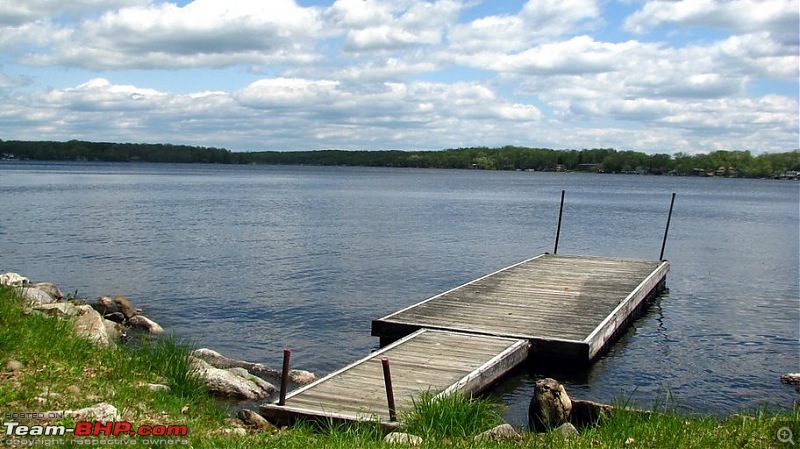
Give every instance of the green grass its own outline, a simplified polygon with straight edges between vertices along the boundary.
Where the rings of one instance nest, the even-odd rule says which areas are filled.
[[[425,393],[419,398],[413,401],[412,408],[402,419],[406,426],[405,432],[420,436],[424,439],[445,440],[463,438],[478,434],[503,423],[503,419],[495,404],[486,399],[467,397],[459,392],[438,397],[432,393]]]
[[[227,410],[207,394],[189,366],[190,343],[169,338],[148,340],[112,348],[101,348],[73,334],[71,321],[24,312],[21,301],[13,289],[0,286],[0,413],[76,409],[104,401],[113,404],[126,420],[136,425],[186,425],[189,430],[188,440],[194,448],[329,448],[336,449],[389,447],[382,442],[384,430],[374,424],[337,424],[332,422],[317,426],[301,423],[277,432],[251,432],[246,437],[220,434],[219,429],[230,425]],[[496,405],[487,400],[454,394],[439,398],[427,393],[415,401],[413,409],[400,417],[407,432],[423,437],[425,448],[637,448],[665,447],[692,448],[779,448],[791,446],[778,442],[776,430],[787,423],[794,431],[796,440],[800,435],[800,409],[779,411],[758,410],[743,416],[724,418],[685,415],[663,407],[651,414],[618,411],[605,418],[595,427],[584,429],[577,439],[567,440],[557,434],[525,434],[521,440],[474,443],[474,436],[502,422]],[[144,383],[162,383],[171,387],[171,392],[150,392]],[[23,368],[12,372],[5,368],[9,359],[22,362]],[[37,398],[45,391],[56,393],[44,405]]]

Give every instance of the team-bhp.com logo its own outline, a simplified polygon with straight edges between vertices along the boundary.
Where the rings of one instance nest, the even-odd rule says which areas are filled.
[[[18,422],[9,421],[2,423],[5,427],[4,438],[6,444],[19,444],[24,445],[29,444],[33,439],[46,438],[50,439],[69,436],[82,437],[122,438],[135,437],[184,437],[188,435],[188,429],[186,425],[145,425],[135,426],[126,421],[115,422],[83,421],[76,422],[73,428],[62,425],[23,425]],[[99,444],[136,444],[135,440],[125,441],[102,440]],[[171,444],[188,444],[188,441],[178,440]]]

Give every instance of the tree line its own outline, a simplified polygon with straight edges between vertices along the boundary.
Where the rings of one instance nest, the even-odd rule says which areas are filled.
[[[64,161],[149,162],[297,165],[402,167],[427,168],[550,171],[581,171],[607,173],[664,174],[739,177],[784,177],[800,170],[800,149],[781,153],[764,153],[753,157],[749,150],[717,151],[706,154],[649,154],[633,151],[621,151],[610,148],[563,150],[509,146],[499,148],[475,147],[428,151],[350,151],[340,150],[234,152],[221,148],[163,144],[119,143],[89,142],[73,140],[66,142],[26,141],[0,141],[0,156],[5,159]]]

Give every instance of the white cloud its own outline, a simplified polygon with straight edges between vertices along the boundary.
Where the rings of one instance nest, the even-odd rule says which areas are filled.
[[[461,7],[460,2],[452,0],[439,0],[430,2],[411,0],[400,1],[388,0],[338,0],[324,13],[331,27],[342,32],[346,35],[344,51],[365,52],[384,50],[396,50],[417,45],[434,45],[440,43],[446,28],[455,21]]]
[[[4,25],[17,26],[29,22],[61,16],[63,14],[73,14],[108,10],[122,7],[148,4],[148,0],[72,0],[67,2],[60,0],[27,0],[23,1],[3,0],[0,3],[0,26]]]
[[[800,11],[797,0],[682,0],[678,1],[648,1],[644,7],[629,17],[625,22],[626,30],[641,33],[657,27],[674,24],[685,26],[721,28],[739,34],[762,32],[768,32],[782,42],[796,45],[798,41],[797,29],[800,18]]]
[[[317,9],[300,7],[290,0],[271,0],[270,2],[195,0],[182,7],[169,3],[130,7],[110,11],[97,18],[86,19],[79,23],[60,26],[44,23],[26,24],[27,30],[14,37],[18,42],[23,36],[36,35],[40,37],[36,44],[49,46],[51,51],[35,51],[22,59],[27,64],[45,66],[58,64],[90,69],[226,67],[238,64],[303,64],[318,59],[312,48],[313,39],[323,28]]]

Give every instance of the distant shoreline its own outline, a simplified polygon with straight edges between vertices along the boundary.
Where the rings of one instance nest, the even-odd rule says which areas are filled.
[[[28,141],[0,141],[0,160],[39,161],[187,163],[250,165],[284,165],[427,168],[515,171],[571,172],[747,178],[800,179],[800,149],[779,153],[765,153],[755,156],[748,151],[717,151],[707,154],[649,154],[632,151],[620,151],[610,148],[563,150],[509,146],[497,148],[477,147],[423,151],[393,151],[340,150],[233,152],[228,149],[179,145],[93,142],[73,140],[66,142]]]

